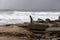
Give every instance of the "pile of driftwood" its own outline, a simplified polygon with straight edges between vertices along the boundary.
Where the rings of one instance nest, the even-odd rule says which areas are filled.
[[[35,40],[35,36],[34,35],[31,31],[26,28],[21,27],[16,25],[1,25],[0,28],[0,40]]]

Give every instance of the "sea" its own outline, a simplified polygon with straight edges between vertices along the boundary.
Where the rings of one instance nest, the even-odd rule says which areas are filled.
[[[51,19],[49,20],[54,20],[58,19],[59,15],[60,17],[60,12],[27,12],[15,11],[9,11],[3,12],[4,11],[0,12],[0,25],[11,24],[15,24],[19,23],[30,22],[30,17],[28,16],[31,16],[35,22],[36,21],[39,19],[37,18],[45,20],[47,18]]]

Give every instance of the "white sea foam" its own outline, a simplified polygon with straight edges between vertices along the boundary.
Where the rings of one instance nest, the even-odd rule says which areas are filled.
[[[31,15],[34,20],[37,20],[39,18],[45,20],[47,18],[51,19],[52,20],[58,19],[59,15],[60,17],[60,12],[24,12],[15,11],[11,12],[4,12],[6,13],[2,12],[0,14],[0,24],[10,24],[14,23],[12,24],[19,23],[30,22],[30,20],[29,16]]]

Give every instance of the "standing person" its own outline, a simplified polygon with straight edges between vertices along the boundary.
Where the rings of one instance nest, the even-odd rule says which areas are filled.
[[[33,21],[32,16],[28,16],[30,17],[30,23],[34,22]]]

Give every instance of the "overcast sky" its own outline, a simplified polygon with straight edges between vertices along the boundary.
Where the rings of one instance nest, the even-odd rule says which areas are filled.
[[[10,10],[16,9],[21,11],[25,10],[26,11],[41,11],[41,9],[48,10],[55,10],[60,9],[60,0],[0,0],[0,9],[12,9]]]

